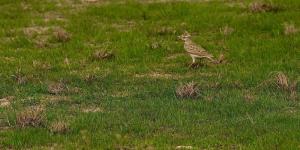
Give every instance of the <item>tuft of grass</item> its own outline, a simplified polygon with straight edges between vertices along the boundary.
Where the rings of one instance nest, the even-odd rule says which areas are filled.
[[[60,82],[56,83],[52,83],[48,85],[48,92],[51,94],[55,94],[56,95],[61,94],[65,91],[66,87],[64,83]]]
[[[68,32],[61,28],[56,28],[58,29],[55,29],[54,33],[55,39],[59,42],[68,42],[71,38],[70,34]]]
[[[114,57],[114,55],[111,51],[101,50],[97,50],[99,51],[95,51],[93,55],[93,59],[96,60],[110,59]]]
[[[287,76],[282,72],[279,72],[275,77],[277,87],[284,90],[288,90],[289,88],[289,80]]]
[[[70,128],[69,124],[63,121],[58,121],[56,122],[55,122],[51,124],[49,129],[50,131],[51,132],[55,134],[63,134],[67,133],[70,129]]]
[[[25,75],[21,70],[22,69],[17,69],[17,70],[13,76],[12,74],[12,76],[17,83],[18,84],[25,84],[28,80],[28,79]]]
[[[185,84],[181,84],[178,88],[177,86],[176,92],[176,96],[179,98],[198,98],[200,95],[200,90],[196,83],[192,81],[192,82],[187,83]]]
[[[297,80],[292,80],[287,77],[288,76],[283,73],[284,72],[280,72],[275,75],[275,81],[278,88],[285,92],[289,93],[290,96],[288,97],[292,100],[296,100],[298,98],[297,91],[297,82],[298,84]]]
[[[30,126],[34,127],[38,127],[43,125],[44,123],[44,109],[41,107],[29,107],[17,114],[16,118],[16,122],[18,126],[22,128]]]

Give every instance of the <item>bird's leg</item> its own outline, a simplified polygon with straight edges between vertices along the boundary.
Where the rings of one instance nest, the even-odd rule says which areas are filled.
[[[194,67],[196,63],[196,58],[194,56],[190,56],[192,57],[192,62],[189,67]]]

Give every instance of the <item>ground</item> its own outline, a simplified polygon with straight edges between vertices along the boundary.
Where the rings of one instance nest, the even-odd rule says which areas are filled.
[[[213,149],[300,149],[300,127],[299,79],[300,33],[300,2],[296,0],[277,0],[255,3],[251,1],[218,0],[190,1],[172,1],[78,0],[0,0],[0,149]],[[200,65],[190,69],[191,58],[185,53],[182,42],[177,38],[185,31],[191,32],[193,42],[205,48],[216,57],[224,53],[225,61],[219,64],[214,64],[204,60],[198,60]],[[180,97],[176,93],[179,87],[188,83],[195,83],[198,89],[196,97]]]

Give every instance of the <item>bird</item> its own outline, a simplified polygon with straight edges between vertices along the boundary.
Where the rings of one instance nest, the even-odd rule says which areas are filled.
[[[199,58],[205,58],[215,63],[217,61],[213,59],[214,57],[213,55],[209,53],[201,46],[196,44],[190,39],[191,35],[186,31],[181,35],[179,36],[179,40],[180,39],[184,41],[184,48],[187,53],[191,56],[192,60],[192,62],[191,66],[192,66],[196,63],[196,59]]]

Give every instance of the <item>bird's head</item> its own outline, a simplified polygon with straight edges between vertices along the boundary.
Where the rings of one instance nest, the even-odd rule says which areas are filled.
[[[191,36],[186,30],[182,35],[178,36],[178,38],[184,41],[188,40]]]

